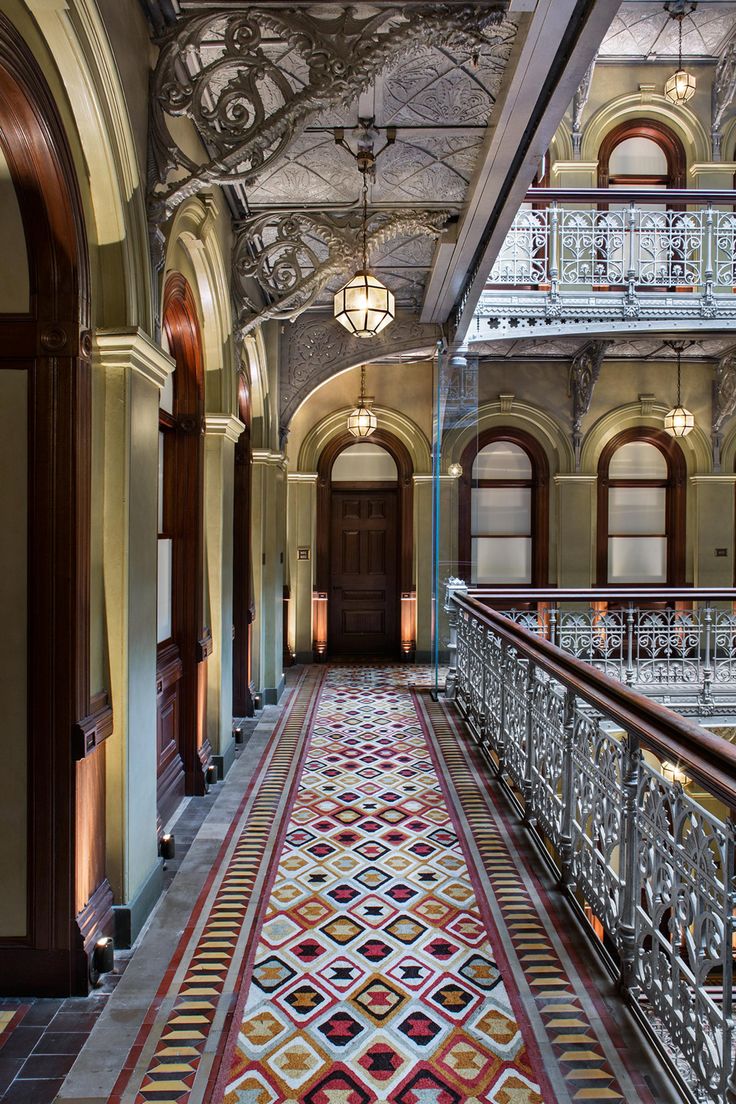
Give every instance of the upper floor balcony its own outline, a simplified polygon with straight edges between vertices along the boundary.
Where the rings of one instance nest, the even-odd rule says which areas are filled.
[[[469,336],[472,341],[567,332],[614,332],[635,327],[646,330],[707,328],[720,329],[736,320],[736,192],[616,187],[607,189],[532,188],[516,217],[492,269]]]

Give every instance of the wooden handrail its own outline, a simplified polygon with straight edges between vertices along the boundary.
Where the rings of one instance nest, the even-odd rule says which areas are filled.
[[[592,204],[605,203],[666,203],[670,205],[695,204],[702,206],[710,203],[715,205],[736,206],[736,190],[662,189],[652,190],[633,187],[629,188],[576,188],[572,189],[558,188],[532,188],[526,194],[523,201],[533,203],[547,203],[552,202]]]
[[[736,588],[656,587],[620,588],[616,587],[580,588],[523,588],[509,587],[501,588],[476,586],[469,587],[467,593],[474,597],[507,602],[517,600],[540,602],[601,602],[613,600],[628,600],[639,602],[643,600],[661,601],[724,602],[736,602]]]
[[[541,668],[627,732],[631,732],[661,760],[676,763],[701,783],[705,789],[732,810],[736,809],[736,748],[722,738],[683,718],[599,671],[584,661],[575,658],[462,592],[455,592],[454,599],[458,605]]]

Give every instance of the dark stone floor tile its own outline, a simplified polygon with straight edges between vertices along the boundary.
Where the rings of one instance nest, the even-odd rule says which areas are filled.
[[[59,1055],[78,1054],[88,1036],[88,1032],[68,1032],[46,1031],[42,1036],[34,1050],[33,1054]]]
[[[23,1064],[18,1076],[20,1080],[54,1078],[65,1077],[76,1059],[77,1054],[33,1054]]]
[[[48,1025],[63,1005],[64,1001],[61,999],[40,999],[33,1002],[22,1020],[23,1026],[44,1026]]]
[[[102,1008],[98,1010],[88,1011],[81,1010],[77,1012],[65,1011],[59,1012],[51,1025],[51,1029],[55,1032],[91,1032],[96,1023]]]
[[[30,1081],[15,1081],[11,1086],[2,1100],[2,1104],[52,1104],[63,1083],[63,1078],[57,1079]]]
[[[2,1051],[0,1051],[0,1099],[20,1071],[24,1062],[22,1058],[3,1059]]]
[[[7,1040],[0,1051],[0,1056],[4,1060],[19,1058],[25,1059],[32,1051],[44,1034],[44,1028],[39,1026],[26,1026],[23,1021],[20,1026],[11,1031]]]

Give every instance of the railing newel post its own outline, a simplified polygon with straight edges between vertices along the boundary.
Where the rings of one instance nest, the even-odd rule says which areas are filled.
[[[732,1053],[733,1037],[735,1025],[733,1015],[733,955],[731,951],[736,933],[736,825],[730,817],[726,822],[727,836],[725,854],[724,884],[730,887],[726,904],[725,929],[726,937],[724,943],[725,952],[723,967],[723,995],[722,999],[723,1017],[723,1052],[725,1056]],[[736,1104],[736,1054],[729,1070],[726,1087],[726,1104]]]
[[[549,638],[550,642],[558,646],[558,608],[555,602],[550,608],[549,613]]]
[[[713,642],[712,638],[713,626],[713,609],[709,600],[703,611],[703,618],[705,625],[705,652],[703,672],[703,681],[701,693],[701,701],[704,706],[710,706],[712,702],[712,692],[713,670],[712,656]]]
[[[704,233],[701,228],[705,243],[705,266],[703,275],[704,293],[704,303],[708,305],[712,304],[714,291],[714,259],[713,240],[714,214],[713,203],[708,201],[705,211],[705,226]],[[701,253],[701,264],[702,262],[702,251]]]
[[[550,227],[549,231],[550,251],[549,271],[550,283],[550,300],[554,302],[558,299],[559,293],[559,227],[560,213],[557,201],[552,201],[550,205]]]
[[[635,202],[630,202],[627,212],[628,236],[629,256],[628,256],[627,279],[627,300],[632,303],[636,298],[636,245],[635,238],[636,234],[637,208]]]
[[[634,657],[634,639],[635,617],[635,609],[632,601],[629,603],[626,613],[626,629],[627,655],[625,677],[625,681],[628,686],[632,686],[635,680]]]
[[[524,822],[528,827],[535,823],[533,808],[534,780],[534,734],[533,717],[536,671],[536,665],[529,659],[526,663],[525,707],[525,727],[526,749],[523,784],[524,814]]]
[[[503,773],[505,764],[506,732],[506,674],[509,662],[508,644],[502,640],[501,647],[501,655],[499,667],[499,715],[498,734],[495,748],[498,761],[498,773],[500,777]]]
[[[621,790],[621,864],[622,886],[621,904],[616,935],[621,963],[621,986],[629,995],[634,996],[637,986],[636,908],[640,897],[640,877],[638,807],[640,768],[642,756],[638,736],[628,731],[624,744]]]
[[[445,697],[449,700],[453,700],[456,695],[458,673],[457,666],[458,627],[459,615],[459,609],[455,600],[457,593],[467,593],[467,584],[459,578],[450,577],[445,580],[445,594],[444,609],[447,615],[449,628],[448,645],[448,668],[445,683]]]
[[[560,847],[561,887],[571,893],[575,887],[572,875],[572,841],[574,786],[573,751],[575,736],[575,716],[577,700],[575,692],[569,687],[565,687],[565,693],[563,715],[563,752],[562,775],[562,816],[560,832]]]

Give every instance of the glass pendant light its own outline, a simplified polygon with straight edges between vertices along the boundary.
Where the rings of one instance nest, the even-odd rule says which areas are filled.
[[[367,338],[375,336],[393,321],[395,314],[395,299],[393,293],[374,275],[369,271],[367,255],[367,173],[363,169],[362,251],[362,268],[357,271],[350,281],[334,295],[334,316],[348,332],[358,337]]]
[[[677,19],[679,32],[678,65],[677,71],[669,77],[664,86],[664,96],[675,105],[683,104],[689,101],[696,92],[696,81],[695,76],[684,69],[682,63],[682,24],[685,14],[684,9],[671,17]]]
[[[679,342],[677,345],[672,344],[676,351],[677,359],[677,398],[676,405],[664,417],[664,429],[671,437],[682,438],[688,435],[693,429],[695,424],[694,415],[681,405],[681,356],[682,346]]]
[[[361,366],[361,385],[360,394],[357,405],[350,413],[347,420],[347,429],[354,437],[363,438],[370,436],[375,430],[378,424],[377,418],[371,408],[374,399],[365,396],[365,366]]]

